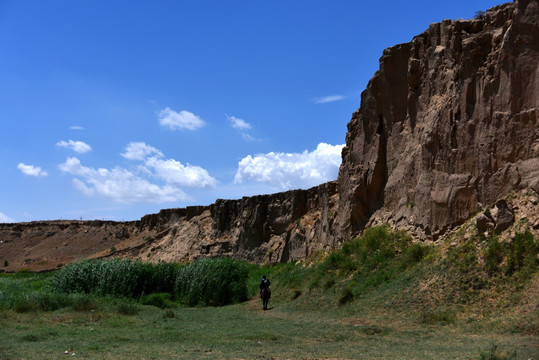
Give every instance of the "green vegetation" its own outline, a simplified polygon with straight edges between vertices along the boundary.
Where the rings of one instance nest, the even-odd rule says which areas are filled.
[[[141,298],[143,304],[153,305],[163,308],[169,306],[173,297],[181,302],[191,306],[202,305],[211,305],[218,306],[245,301],[248,297],[247,282],[249,275],[249,264],[226,258],[209,259],[199,260],[189,264],[181,266],[171,263],[160,262],[156,264],[146,263],[126,259],[100,260],[88,260],[68,265],[57,272],[51,283],[51,288],[57,293],[88,293],[121,297]]]
[[[105,295],[132,297],[138,297],[144,294],[160,292],[173,292],[179,267],[177,264],[161,262],[157,264],[145,263],[138,261],[114,259],[105,261],[99,260],[87,260],[68,265],[57,272],[52,283],[52,288],[58,293],[93,293]]]
[[[494,344],[492,344],[491,348],[489,351],[485,351],[481,352],[480,357],[481,360],[507,360],[514,359],[518,356],[517,355],[515,351],[509,354],[500,350],[499,349],[498,345]]]
[[[205,258],[194,262],[179,269],[176,281],[175,293],[181,301],[191,306],[202,305],[211,305],[215,306],[231,304],[245,301],[248,297],[247,282],[249,275],[247,264],[232,259],[226,258],[213,259]]]
[[[394,358],[397,352],[401,358],[474,359],[538,358],[539,350],[537,343],[539,316],[535,307],[539,281],[538,242],[529,232],[517,233],[510,243],[494,237],[462,239],[458,245],[441,244],[428,246],[413,242],[405,233],[396,233],[383,226],[365,230],[361,236],[343,245],[342,249],[327,254],[317,253],[303,262],[257,266],[229,259],[205,259],[182,265],[165,263],[151,264],[126,260],[88,261],[72,264],[54,272],[41,274],[21,273],[0,275],[0,359],[36,358],[55,359],[69,349],[79,357],[96,359],[125,358],[141,359],[160,358],[224,359],[268,357],[281,358],[362,358],[371,359]],[[270,302],[270,311],[262,312],[257,283],[265,273],[272,281],[273,296]]]

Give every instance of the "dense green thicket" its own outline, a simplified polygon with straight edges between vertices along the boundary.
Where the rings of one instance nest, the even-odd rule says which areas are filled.
[[[163,262],[156,264],[145,263],[125,259],[101,260],[87,260],[69,265],[57,272],[52,282],[52,288],[58,293],[87,293],[138,298],[142,296],[142,302],[160,307],[164,307],[171,303],[172,296],[184,303],[191,305],[222,305],[244,301],[248,298],[247,282],[249,275],[249,266],[245,263],[226,258],[208,258],[195,261],[190,264],[181,266],[176,264]],[[151,297],[147,294],[156,294]]]
[[[248,266],[244,263],[228,258],[222,258],[214,259],[206,258],[194,262],[179,269],[176,281],[175,293],[181,301],[192,306],[201,305],[224,305],[244,301],[248,299],[248,294],[247,283],[249,276]]]
[[[55,291],[61,293],[94,293],[102,295],[108,295],[130,297],[138,297],[144,294],[163,292],[172,293],[179,268],[178,264],[161,262],[157,264],[144,263],[139,261],[133,261],[126,259],[113,259],[111,260],[86,260],[68,265],[56,273],[52,286]]]

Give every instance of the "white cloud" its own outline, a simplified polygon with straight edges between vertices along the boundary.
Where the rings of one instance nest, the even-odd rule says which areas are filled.
[[[72,180],[76,189],[88,196],[98,195],[109,198],[115,201],[123,203],[151,202],[158,203],[176,201],[188,201],[193,200],[179,188],[169,185],[160,186],[152,183],[128,170],[118,167],[116,167],[110,170],[101,168],[97,169],[92,168],[81,165],[80,160],[74,157],[67,159],[65,163],[59,165],[60,170],[66,173],[79,177]]]
[[[230,116],[226,115],[228,120],[230,121],[232,127],[236,129],[244,130],[251,129],[252,127],[249,123],[242,119],[234,116]]]
[[[96,169],[82,165],[79,159],[72,157],[67,159],[65,163],[59,165],[60,170],[74,176],[73,185],[77,190],[88,196],[98,195],[113,199],[115,201],[125,203],[150,202],[158,203],[174,201],[190,201],[194,200],[179,187],[204,188],[211,188],[217,185],[217,180],[209,175],[208,171],[198,166],[184,165],[180,162],[173,159],[161,159],[164,155],[160,150],[143,142],[130,142],[122,156],[130,160],[141,161],[134,172],[120,167],[109,169],[100,168]],[[150,177],[165,184],[159,185],[146,179]]]
[[[49,176],[47,172],[42,170],[42,168],[37,166],[31,165],[27,165],[23,163],[19,163],[17,167],[24,175],[31,176],[39,177],[40,176],[44,176],[42,177]]]
[[[151,157],[146,160],[145,167],[153,169],[155,171],[155,175],[164,180],[170,184],[175,184],[188,187],[212,188],[217,185],[217,180],[210,176],[206,170],[198,166],[194,166],[189,164],[185,165],[173,159],[162,160],[155,157]]]
[[[252,136],[251,135],[246,133],[242,133],[242,138],[246,141],[250,142],[254,142],[258,140]]]
[[[209,175],[208,171],[198,166],[194,166],[189,164],[185,165],[178,161],[173,159],[159,159],[164,156],[162,152],[154,147],[141,142],[130,142],[127,147],[125,153],[120,155],[128,159],[143,161],[145,162],[138,168],[148,175],[157,177],[168,183],[181,186],[202,188],[213,187],[217,186],[217,180]]]
[[[285,190],[295,188],[308,188],[337,178],[339,167],[341,163],[341,152],[344,145],[332,145],[320,143],[315,150],[311,152],[305,151],[302,153],[277,153],[271,152],[267,154],[261,154],[254,156],[249,155],[241,160],[238,165],[238,169],[234,179],[234,183],[238,184],[248,180],[263,183],[280,190]]]
[[[146,159],[149,155],[153,155],[157,157],[162,157],[164,156],[162,152],[154,147],[146,144],[143,142],[130,142],[126,148],[126,152],[120,155],[126,158],[132,160],[142,160]]]
[[[15,220],[8,216],[0,212],[0,223],[14,223],[15,221]]]
[[[346,98],[345,96],[341,95],[330,95],[332,96],[328,96],[317,99],[315,101],[316,104],[321,104],[333,102],[342,100]]]
[[[204,121],[198,116],[188,111],[183,110],[178,113],[168,107],[158,112],[159,122],[162,126],[170,127],[172,130],[179,129],[195,130],[205,125]]]
[[[72,130],[76,130],[80,131],[84,130],[84,127],[80,126],[70,126],[69,129]]]
[[[85,153],[91,151],[91,146],[81,141],[76,141],[70,140],[66,141],[62,140],[63,141],[59,141],[56,145],[58,146],[67,148],[72,150],[80,154]]]

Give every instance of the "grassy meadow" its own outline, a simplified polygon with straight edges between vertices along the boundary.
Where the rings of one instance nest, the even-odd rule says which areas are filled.
[[[166,264],[147,265],[135,262],[83,262],[52,273],[35,274],[31,273],[0,274],[0,359],[57,359],[63,357],[98,359],[466,359],[539,359],[539,279],[537,257],[538,241],[528,234],[519,234],[511,246],[498,243],[496,239],[471,239],[456,246],[427,246],[415,244],[403,233],[393,233],[384,228],[373,228],[329,255],[320,253],[301,263],[258,266],[222,259],[207,260],[186,265]],[[257,297],[257,285],[263,273],[272,280],[272,297],[269,311],[262,311],[261,301]],[[230,285],[216,290],[215,280]],[[469,244],[479,241],[483,246],[473,247]],[[78,281],[70,285],[69,279],[76,276]]]

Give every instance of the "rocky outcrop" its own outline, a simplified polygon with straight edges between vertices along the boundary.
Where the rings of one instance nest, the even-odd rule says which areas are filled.
[[[488,11],[481,19],[450,21],[430,25],[427,31],[405,44],[398,45],[386,50],[380,60],[380,69],[370,81],[361,98],[361,106],[354,114],[349,124],[339,177],[340,204],[335,228],[343,241],[361,230],[367,225],[390,222],[394,227],[408,230],[420,237],[435,239],[452,227],[461,223],[485,204],[491,204],[513,189],[530,187],[539,191],[539,125],[537,120],[539,111],[539,5],[538,1],[520,0],[514,3],[498,6]]]
[[[334,248],[333,238],[328,236],[328,227],[332,224],[337,204],[338,196],[336,189],[336,182],[330,182],[308,190],[297,190],[269,195],[247,197],[237,200],[219,200],[207,207],[165,210],[156,215],[145,216],[141,221],[141,233],[154,230],[158,235],[148,245],[134,251],[128,247],[129,256],[155,260],[174,261],[183,261],[205,256],[228,256],[259,263],[268,262],[285,262],[296,259],[303,259],[316,250]]]

